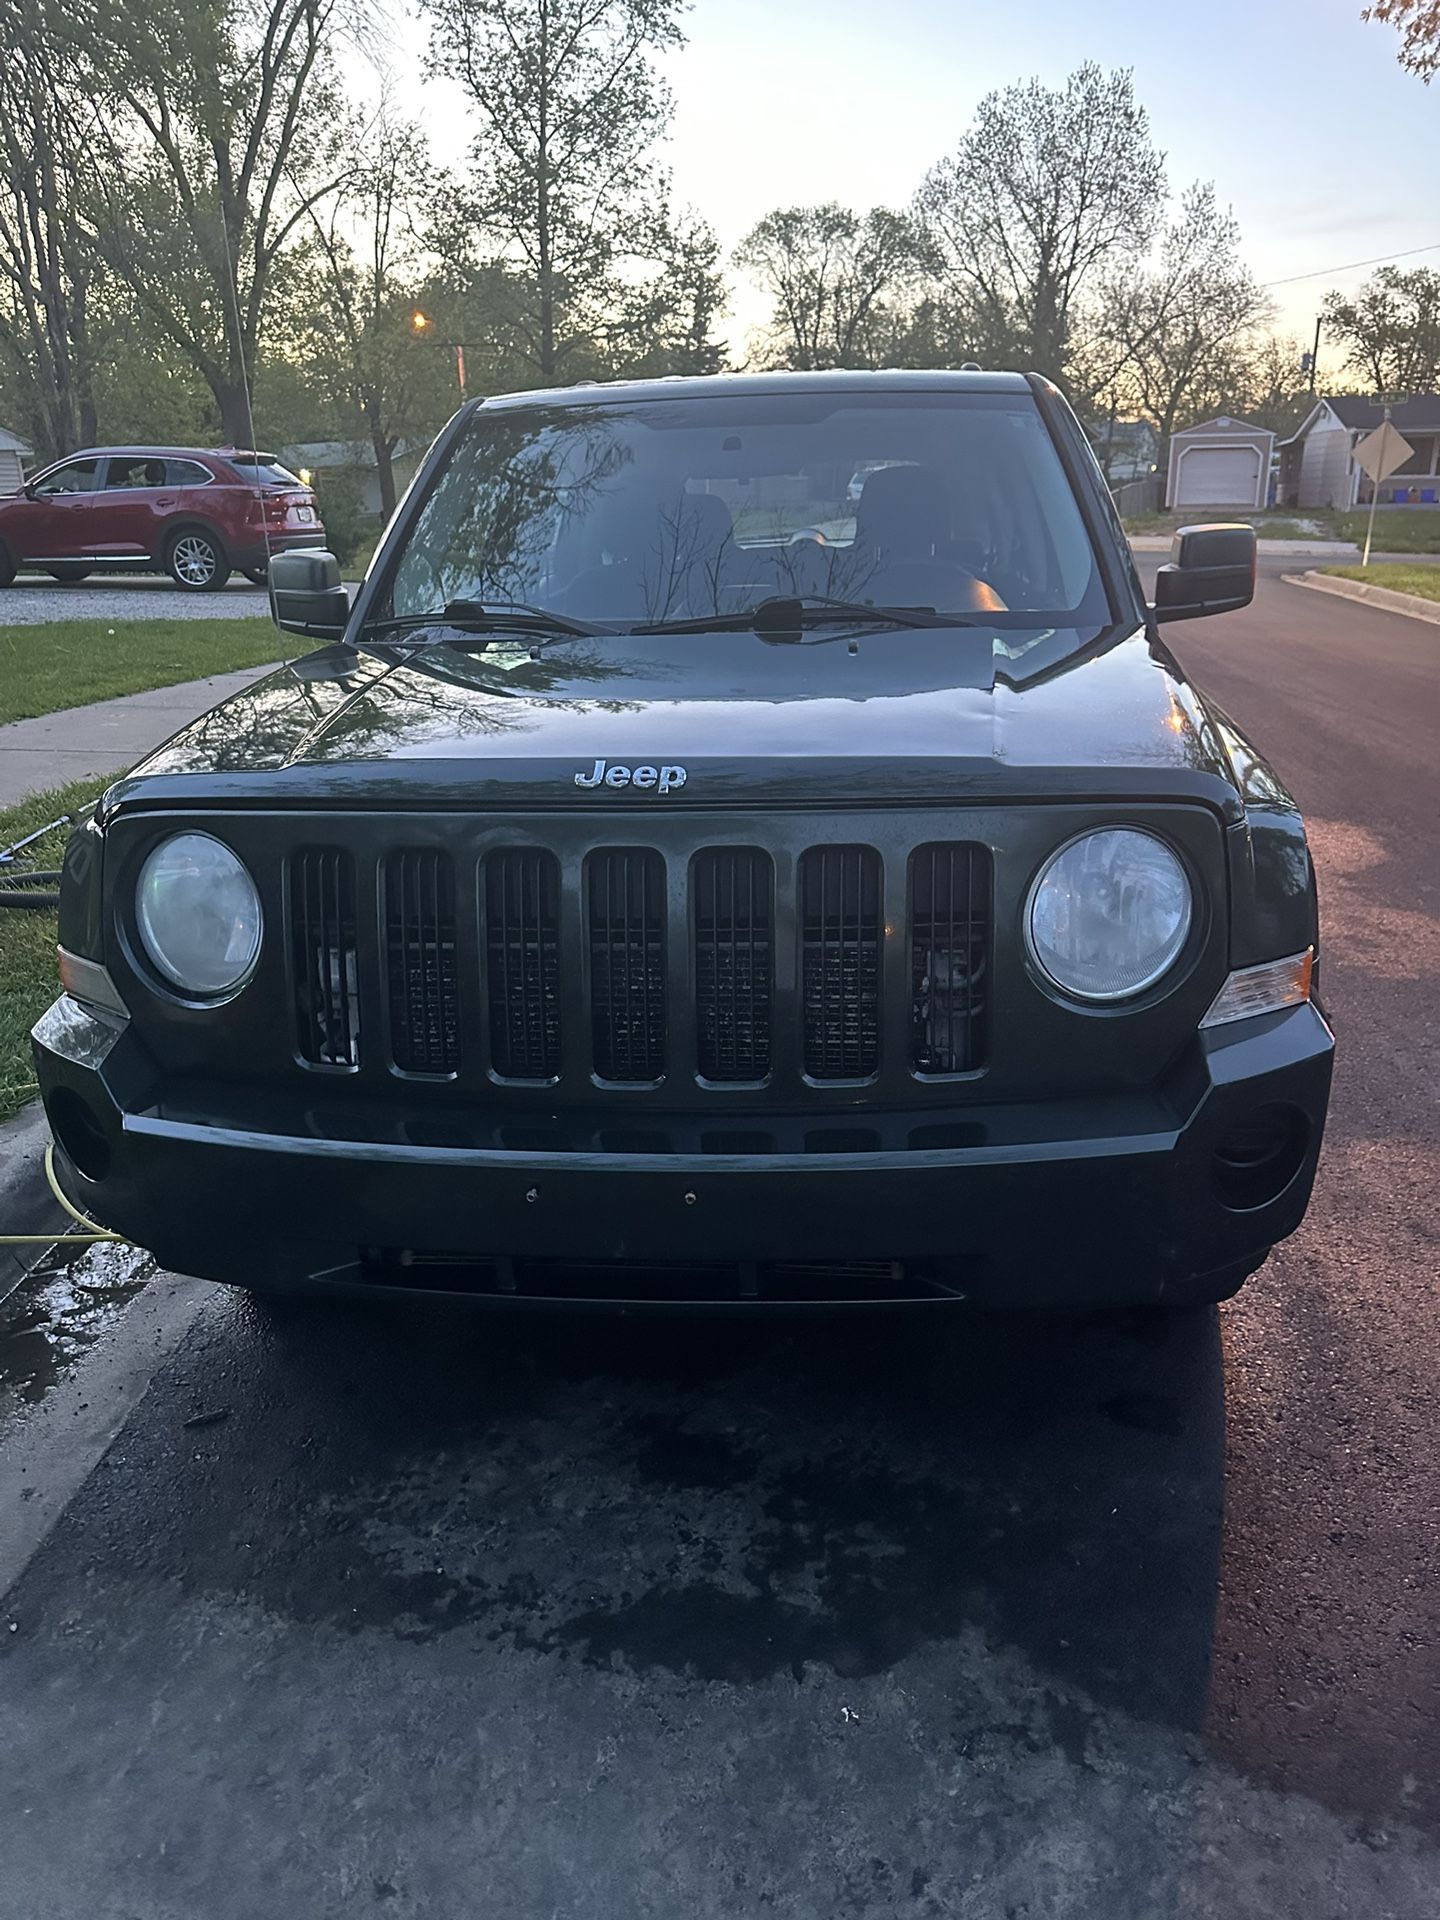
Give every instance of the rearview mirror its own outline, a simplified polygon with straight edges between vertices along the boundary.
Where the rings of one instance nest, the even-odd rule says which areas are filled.
[[[1153,613],[1157,622],[1200,617],[1242,608],[1253,601],[1257,555],[1255,530],[1246,524],[1208,524],[1179,529],[1172,543],[1171,560],[1157,572]]]
[[[338,639],[348,623],[350,608],[349,593],[341,582],[339,563],[334,554],[321,550],[279,553],[269,562],[268,581],[272,618],[279,629],[315,638]]]

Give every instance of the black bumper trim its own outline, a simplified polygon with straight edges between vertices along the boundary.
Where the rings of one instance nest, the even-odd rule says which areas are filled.
[[[130,1034],[88,1036],[74,1003],[61,1002],[35,1029],[39,1077],[48,1101],[62,1085],[84,1098],[112,1143],[110,1170],[101,1182],[69,1174],[80,1204],[178,1270],[242,1284],[355,1283],[362,1249],[498,1260],[667,1264],[884,1261],[935,1263],[965,1274],[954,1290],[1001,1305],[1183,1299],[1199,1277],[1255,1264],[1304,1217],[1328,1099],[1333,1038],[1311,1006],[1243,1023],[1189,1049],[1173,1077],[1169,1122],[1121,1132],[1106,1101],[1091,1102],[1088,1126],[1064,1136],[920,1151],[805,1154],[544,1153],[337,1140],[169,1119],[135,1097]],[[1304,1164],[1269,1203],[1241,1213],[1220,1203],[1212,1176],[1215,1147],[1236,1122],[1273,1101],[1297,1108],[1309,1127]]]

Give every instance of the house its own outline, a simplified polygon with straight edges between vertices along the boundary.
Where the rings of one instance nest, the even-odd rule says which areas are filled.
[[[377,464],[373,448],[368,440],[295,443],[280,448],[280,459],[308,485],[327,474],[347,473],[353,476],[360,490],[361,512],[378,519],[383,513]],[[397,497],[405,492],[427,448],[400,442],[392,457],[392,467]]]
[[[1280,500],[1285,506],[1350,508],[1371,502],[1372,484],[1354,459],[1355,446],[1380,426],[1385,416],[1381,403],[1363,395],[1343,395],[1320,398],[1294,435],[1280,444]],[[1399,471],[1378,486],[1379,504],[1418,505],[1440,504],[1440,395],[1428,394],[1393,401],[1390,406],[1391,423],[1414,450]]]
[[[32,452],[31,448],[16,435],[0,427],[0,495],[18,492],[24,483],[24,458]]]
[[[1157,471],[1160,447],[1158,434],[1152,424],[1145,420],[1130,421],[1102,417],[1090,419],[1086,424],[1086,433],[1111,486],[1147,478]]]
[[[1254,511],[1266,505],[1275,435],[1269,430],[1227,415],[1194,425],[1171,436],[1167,469],[1166,506],[1173,509],[1222,507]]]

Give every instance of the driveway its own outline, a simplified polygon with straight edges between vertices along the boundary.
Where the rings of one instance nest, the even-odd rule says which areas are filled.
[[[0,1582],[36,1549],[0,1604],[2,1920],[251,1920],[254,1913],[625,1920],[965,1916],[970,1920],[1431,1919],[1440,1909],[1440,1463],[1434,1357],[1440,1203],[1435,982],[1440,969],[1440,838],[1432,771],[1440,705],[1437,629],[1264,579],[1251,612],[1175,630],[1176,650],[1284,769],[1312,818],[1326,914],[1325,985],[1342,1048],[1321,1183],[1307,1224],[1220,1315],[941,1319],[755,1327],[499,1320],[455,1314],[265,1314],[241,1299],[162,1275],[131,1299],[132,1266],[109,1250],[16,1300],[0,1461]]]
[[[46,624],[59,621],[102,619],[116,620],[266,617],[269,610],[267,593],[236,574],[224,589],[211,593],[184,592],[163,576],[97,576],[84,583],[66,584],[23,577],[0,593],[0,626]]]

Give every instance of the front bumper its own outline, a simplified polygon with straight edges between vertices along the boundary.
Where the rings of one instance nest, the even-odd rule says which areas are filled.
[[[267,538],[232,550],[230,557],[233,566],[243,571],[251,569],[258,570],[266,567],[270,558],[279,553],[309,549],[314,550],[325,549],[328,537],[321,527],[308,530],[277,530]]]
[[[704,1151],[699,1136],[651,1134],[652,1151],[605,1151],[592,1133],[560,1151],[508,1139],[493,1114],[443,1134],[427,1119],[273,1092],[158,1085],[136,1033],[62,997],[34,1029],[38,1071],[67,1186],[84,1209],[182,1272],[252,1286],[477,1293],[489,1298],[755,1306],[956,1298],[1003,1306],[1163,1302],[1215,1296],[1245,1277],[1302,1219],[1311,1190],[1328,1100],[1334,1039],[1311,1004],[1199,1034],[1152,1096],[927,1112],[851,1136],[860,1150],[818,1150],[826,1136],[775,1129],[772,1151]],[[1235,1184],[1228,1148],[1262,1110],[1288,1117],[1291,1158],[1269,1178]]]

